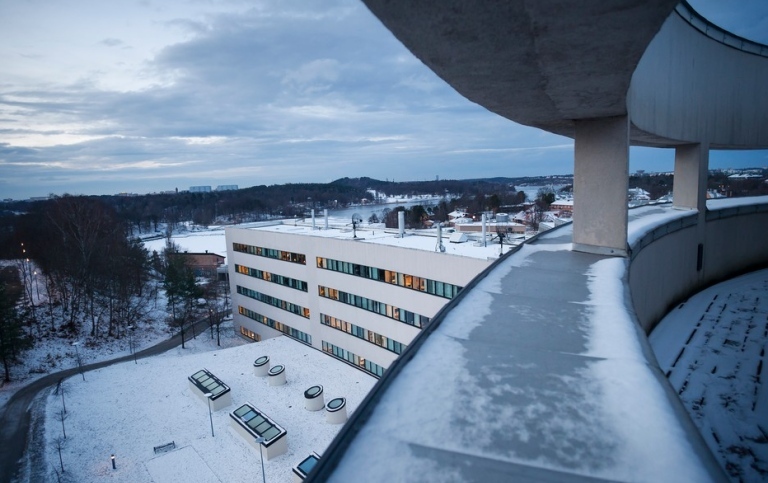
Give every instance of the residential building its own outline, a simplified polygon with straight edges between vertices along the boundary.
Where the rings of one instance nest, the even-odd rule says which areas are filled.
[[[224,265],[225,260],[224,256],[206,251],[205,253],[192,253],[186,252],[174,254],[174,256],[182,257],[186,266],[193,270],[195,276],[200,277],[213,278],[217,277],[217,270]]]
[[[229,227],[225,230],[235,332],[256,341],[283,334],[330,354],[378,377],[442,308],[498,256],[499,251],[496,245],[480,246],[471,240],[458,244],[440,240],[437,230],[411,231],[344,227],[321,229],[291,220],[287,222],[263,222],[244,227]]]

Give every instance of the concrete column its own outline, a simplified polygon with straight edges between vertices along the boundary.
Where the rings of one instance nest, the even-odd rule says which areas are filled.
[[[576,121],[574,181],[573,250],[606,255],[627,256],[627,225],[628,221],[627,206],[629,167],[629,123],[628,116],[616,117]]]
[[[676,147],[675,152],[674,179],[673,191],[674,207],[682,209],[696,209],[701,213],[705,213],[708,166],[708,157],[709,151],[706,143],[701,143]]]

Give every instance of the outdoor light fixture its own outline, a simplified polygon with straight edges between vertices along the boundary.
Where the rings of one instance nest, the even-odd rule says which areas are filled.
[[[211,401],[213,394],[209,392],[210,393],[205,393],[204,396],[206,397],[208,404],[209,414],[209,418],[210,420],[212,437],[215,437],[214,433],[214,429],[212,420]]]
[[[262,445],[262,444],[265,440],[265,438],[261,436],[255,438],[255,442],[259,445],[259,450],[261,463],[262,475],[263,483],[266,483],[265,477],[263,456]]]
[[[135,364],[137,364],[136,357],[136,352],[133,339],[133,331],[136,327],[132,325],[128,325],[126,329],[129,329],[129,347],[134,359]]]
[[[116,465],[115,456],[113,453],[111,456],[111,462],[113,470],[116,469]]]
[[[75,347],[78,366],[78,367],[84,382],[85,380],[84,373],[82,370],[81,359],[80,359],[78,347],[80,343],[81,342],[77,341],[70,344]]]

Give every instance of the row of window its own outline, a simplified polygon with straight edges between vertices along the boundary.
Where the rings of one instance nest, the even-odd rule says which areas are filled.
[[[308,345],[311,345],[311,335],[296,329],[241,306],[238,306],[238,312],[242,315],[281,332]]]
[[[299,290],[306,292],[308,291],[308,284],[304,281],[296,279],[249,267],[235,264],[235,268],[236,272],[245,275]]]
[[[339,359],[346,361],[359,367],[377,377],[381,377],[385,369],[379,365],[348,351],[325,341],[322,341],[322,350],[330,354]]]
[[[450,299],[454,297],[461,291],[462,287],[447,283],[388,270],[347,262],[340,261],[317,256],[316,260],[318,268],[344,273],[370,279],[384,282]]]
[[[240,334],[256,342],[260,341],[261,339],[260,335],[250,330],[243,326],[240,326]]]
[[[430,321],[429,317],[414,313],[388,304],[323,286],[318,286],[320,296],[334,300],[385,316],[416,327],[420,328],[426,325]]]
[[[397,354],[401,354],[406,345],[387,337],[377,333],[334,317],[325,314],[321,314],[321,323],[352,335],[361,339],[366,340],[374,344],[389,350]]]
[[[310,318],[310,311],[309,309],[293,303],[268,295],[256,291],[248,288],[237,285],[236,287],[237,293],[248,297],[284,310],[306,318]]]
[[[233,243],[233,251],[240,252],[275,259],[306,265],[306,256],[303,254],[268,248],[255,246],[241,243]]]

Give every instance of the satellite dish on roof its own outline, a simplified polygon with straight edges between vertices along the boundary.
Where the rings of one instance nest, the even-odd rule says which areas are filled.
[[[353,236],[353,238],[356,238],[356,229],[358,225],[362,223],[362,217],[359,213],[354,213],[352,216]]]

